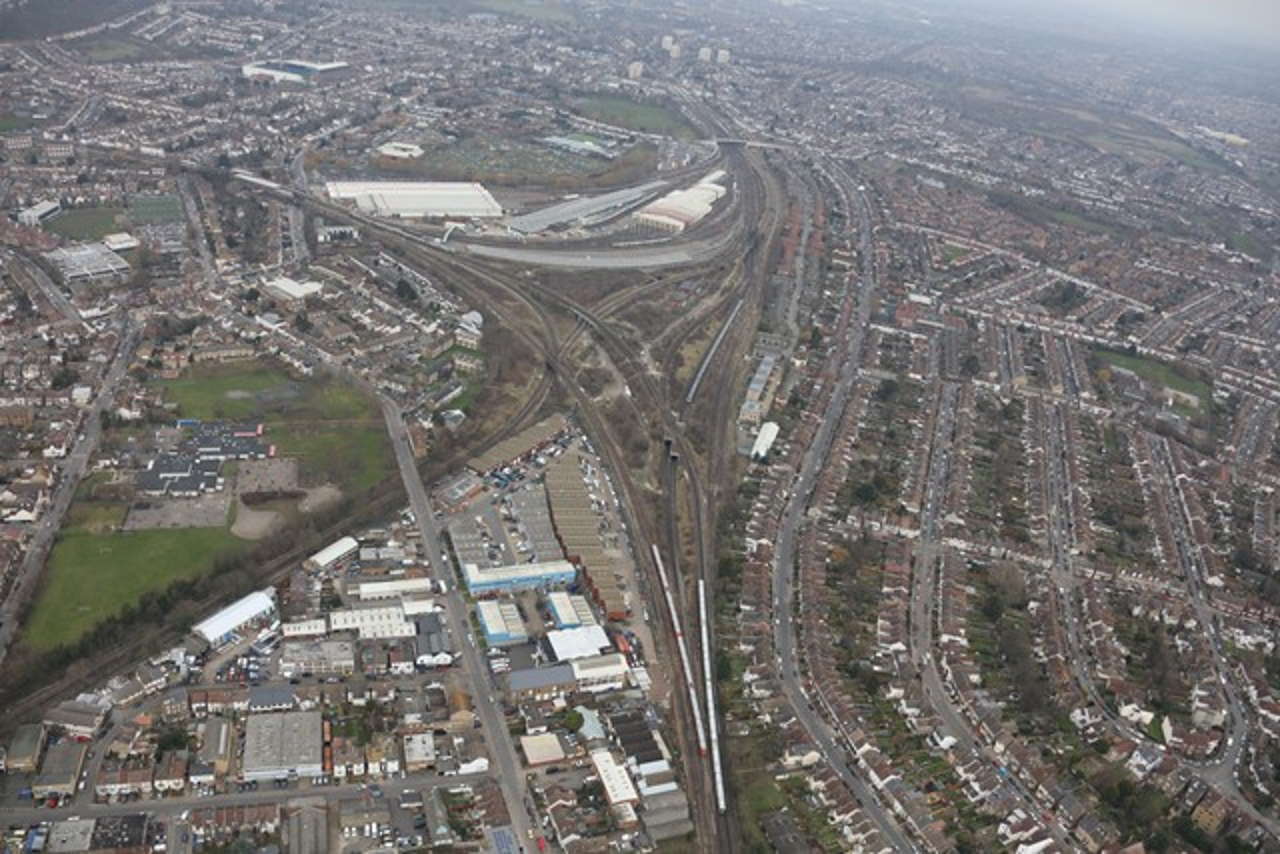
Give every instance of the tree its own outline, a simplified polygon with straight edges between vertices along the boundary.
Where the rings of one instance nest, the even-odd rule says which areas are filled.
[[[309,318],[306,312],[300,312],[295,316],[294,323],[295,328],[301,333],[306,334],[312,331],[314,327],[313,323]]]
[[[78,372],[68,366],[63,365],[54,375],[51,380],[51,387],[58,390],[66,388],[70,386],[79,380],[79,376]]]

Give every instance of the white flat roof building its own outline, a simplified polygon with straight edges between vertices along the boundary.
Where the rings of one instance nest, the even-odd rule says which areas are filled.
[[[379,155],[395,159],[415,159],[424,155],[424,149],[416,144],[392,141],[380,145],[376,150]]]
[[[553,630],[546,633],[546,639],[551,648],[556,660],[562,662],[598,656],[605,652],[614,650],[603,628],[598,625],[588,625],[570,629]]]
[[[274,614],[276,610],[274,588],[269,588],[249,594],[231,605],[219,611],[197,624],[193,629],[194,633],[201,636],[212,645],[219,645],[238,629],[255,620]]]
[[[359,582],[357,586],[357,594],[360,600],[365,601],[396,598],[409,594],[430,593],[433,587],[432,579],[424,577],[402,578],[389,580],[366,582]]]
[[[760,429],[754,442],[751,452],[751,458],[761,460],[767,456],[779,434],[779,425],[775,422],[770,421],[763,424]]]
[[[611,806],[621,803],[633,803],[639,801],[639,795],[624,766],[620,765],[607,749],[599,749],[591,752],[590,757],[597,774],[605,790],[606,798]]]
[[[264,283],[265,289],[273,296],[287,302],[301,301],[318,294],[322,291],[322,286],[319,282],[311,281],[299,282],[290,278],[282,276]]]
[[[134,249],[141,245],[139,240],[131,234],[122,232],[107,235],[102,238],[102,243],[110,250],[114,252],[119,252]]]
[[[339,561],[355,553],[358,549],[359,545],[355,538],[348,536],[340,539],[314,554],[303,564],[310,569],[327,569]]]
[[[615,652],[606,654],[580,658],[570,662],[578,689],[585,692],[594,693],[612,690],[618,690],[624,687],[629,669],[625,656],[620,653]]]
[[[414,624],[405,619],[403,608],[397,604],[392,606],[367,608],[355,608],[333,611],[329,615],[330,629],[334,631],[356,630],[361,639],[379,639],[409,637],[416,635],[416,628]]]
[[[326,191],[333,200],[354,202],[360,210],[376,215],[409,218],[497,218],[503,215],[502,208],[485,187],[478,183],[453,182],[350,181],[326,183]]]

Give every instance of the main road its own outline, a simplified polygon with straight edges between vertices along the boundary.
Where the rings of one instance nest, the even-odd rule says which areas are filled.
[[[490,672],[475,643],[466,609],[450,562],[444,553],[426,490],[419,474],[402,413],[395,403],[384,397],[379,398],[408,498],[435,578],[447,585],[449,592],[444,599],[449,630],[473,690],[473,703],[482,727],[513,829],[523,844],[534,837],[534,823],[529,814],[525,778],[492,685]]]
[[[871,213],[865,197],[859,196],[863,281],[858,295],[857,318],[850,328],[838,381],[814,439],[805,454],[790,497],[784,508],[776,545],[773,573],[775,628],[775,650],[779,660],[782,689],[800,722],[821,753],[859,801],[894,851],[905,852],[917,850],[900,826],[880,803],[866,782],[850,767],[838,742],[840,736],[814,709],[804,691],[796,650],[796,628],[793,610],[797,531],[813,494],[820,472],[828,459],[836,427],[858,374],[865,334],[869,324],[875,274],[871,245]]]
[[[161,815],[172,815],[199,808],[219,808],[279,803],[298,798],[321,798],[332,801],[348,798],[369,788],[364,782],[351,784],[281,789],[268,786],[255,790],[198,797],[186,795],[110,804],[75,803],[56,810],[36,806],[0,807],[0,824],[30,824],[52,819],[65,820],[70,816],[89,818],[135,814],[143,812]],[[382,783],[389,795],[401,789],[429,786],[451,786],[480,782],[492,775],[484,773],[463,775],[430,774],[411,774],[399,779]]]

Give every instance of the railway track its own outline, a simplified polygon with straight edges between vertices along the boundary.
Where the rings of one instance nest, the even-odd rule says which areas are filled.
[[[617,477],[636,551],[650,590],[660,589],[656,552],[652,562],[641,557],[660,539],[651,514],[639,515],[638,491],[624,454],[607,420],[592,398],[572,379],[572,371],[564,358],[588,329],[627,383],[638,412],[656,414],[660,426],[690,463],[684,474],[692,494],[692,529],[696,545],[696,573],[689,580],[703,582],[697,618],[708,639],[702,657],[706,689],[714,690],[710,645],[712,636],[710,590],[714,590],[715,514],[713,505],[718,491],[705,489],[704,477],[723,475],[731,464],[733,448],[723,446],[733,420],[724,420],[736,391],[733,381],[707,382],[715,390],[707,419],[710,424],[707,462],[698,462],[665,393],[639,357],[634,343],[620,336],[607,317],[661,283],[655,280],[611,297],[590,309],[553,288],[527,281],[516,287],[503,275],[503,262],[482,261],[452,253],[404,230],[317,199],[306,200],[332,219],[353,221],[397,247],[405,257],[431,271],[445,272],[452,284],[497,315],[520,342],[544,359],[548,373],[556,376],[574,400],[586,428]],[[755,173],[765,171],[758,154],[749,165],[745,154],[736,153],[736,167],[748,167],[754,177],[744,184],[743,215],[766,227],[752,231],[741,268],[747,272],[720,299],[713,311],[734,312],[733,303],[745,301],[755,316],[762,295],[768,251],[778,227],[777,204],[770,204],[774,182]],[[691,792],[703,815],[716,816],[704,848],[735,851],[737,834],[726,810],[723,780],[716,786],[719,764],[710,775],[702,763],[687,763],[686,776]],[[730,327],[726,335],[734,344],[707,362],[705,376],[733,378],[743,333]],[[696,697],[673,704],[687,745],[698,733]],[[545,306],[558,309],[577,321],[568,336],[560,337]],[[680,627],[670,618],[666,627],[674,635]],[[681,609],[688,618],[695,610],[685,603]],[[742,324],[750,332],[755,324]]]

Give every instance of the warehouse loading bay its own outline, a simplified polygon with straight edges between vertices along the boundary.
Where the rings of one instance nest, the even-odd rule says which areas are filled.
[[[469,474],[444,486],[438,498],[455,500],[448,509],[436,513],[449,537],[458,568],[470,562],[483,568],[562,559],[564,552],[553,525],[551,504],[543,482],[546,469],[553,464],[576,463],[598,516],[604,550],[633,609],[628,627],[639,639],[643,649],[654,649],[646,602],[647,595],[640,578],[612,484],[595,453],[584,438],[575,434],[559,440],[542,454],[504,467],[483,478]],[[528,590],[512,596],[531,636],[539,636],[552,625],[544,625],[536,591]],[[650,669],[653,700],[666,704],[670,685],[661,668]],[[512,668],[517,669],[524,663],[520,649],[508,649]],[[482,484],[486,491],[473,494],[469,500],[458,502],[458,496],[476,492]]]

